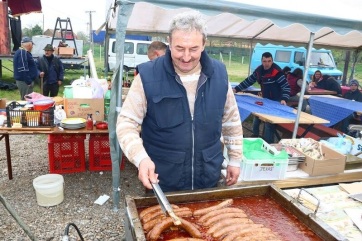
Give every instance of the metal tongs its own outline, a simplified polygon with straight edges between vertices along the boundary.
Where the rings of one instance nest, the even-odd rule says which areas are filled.
[[[158,183],[153,183],[151,182],[152,187],[163,212],[166,216],[170,216],[172,219],[174,224],[177,225],[181,225],[181,221],[180,221],[179,217],[177,217],[173,210],[173,209],[162,190],[159,185]]]

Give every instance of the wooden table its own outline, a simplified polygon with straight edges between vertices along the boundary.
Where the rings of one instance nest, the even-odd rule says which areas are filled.
[[[295,123],[297,118],[293,119],[287,118],[275,115],[266,114],[253,111],[253,106],[250,106],[246,105],[241,107],[239,103],[238,104],[239,110],[240,112],[240,108],[245,108],[249,110],[247,111],[252,111],[251,114],[257,117],[261,120],[272,124],[288,124]],[[299,124],[301,125],[305,125],[306,127],[304,133],[303,131],[302,137],[306,135],[312,128],[314,124],[325,124],[329,123],[329,121],[307,113],[301,111],[300,115]],[[269,101],[266,101],[264,98],[255,96],[251,96],[257,100],[263,101],[263,106],[267,109],[273,109],[274,104],[268,105]],[[294,109],[290,107],[285,107],[287,108],[294,113],[296,118],[297,110]],[[249,95],[250,97],[250,94],[238,94],[241,95]]]
[[[312,88],[311,89],[306,91],[306,94],[309,95],[337,95],[337,92],[336,91],[332,91],[323,89],[315,88],[316,87]]]
[[[8,171],[8,176],[10,180],[13,178],[12,173],[11,152],[9,135],[32,135],[55,134],[95,134],[108,133],[108,130],[102,130],[94,128],[93,130],[88,130],[85,128],[73,130],[67,129],[62,130],[57,127],[25,128],[14,129],[10,128],[1,128],[0,126],[0,141],[5,138],[5,143],[6,155]]]

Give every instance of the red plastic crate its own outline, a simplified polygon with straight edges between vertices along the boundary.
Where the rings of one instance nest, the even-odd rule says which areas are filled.
[[[82,141],[86,139],[86,134],[49,134],[48,137],[48,142],[65,141]]]
[[[92,134],[90,135],[89,144],[89,170],[92,171],[107,171],[112,170],[112,164],[110,152],[110,146],[108,136],[108,134],[107,134],[103,136],[97,136],[97,137]],[[125,161],[126,158],[123,154],[120,169],[122,170],[124,169]]]
[[[48,142],[49,167],[49,172],[52,173],[62,174],[69,173],[82,172],[86,171],[85,162],[85,151],[84,140],[78,140],[76,141],[60,141]]]

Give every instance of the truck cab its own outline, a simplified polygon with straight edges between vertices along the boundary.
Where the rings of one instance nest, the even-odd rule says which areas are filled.
[[[153,41],[133,40],[126,39],[124,45],[124,62],[123,69],[127,72],[136,68],[136,66],[142,63],[149,61],[147,53],[148,49],[148,47],[152,42]],[[116,67],[116,39],[112,38],[109,41],[108,60],[109,66],[109,70],[114,71]]]
[[[272,54],[274,62],[282,69],[286,66],[291,67],[291,72],[297,68],[301,68],[304,72],[307,50],[303,47],[299,47],[287,46],[268,44],[264,45],[257,43],[254,48],[251,60],[250,66],[251,74],[261,63],[261,57],[264,52],[269,52]],[[323,75],[328,75],[334,77],[341,85],[342,77],[342,72],[337,69],[331,50],[323,49],[317,49],[319,50],[313,48],[311,54],[311,58],[308,71],[307,81],[310,82],[311,78],[316,70],[320,70]]]

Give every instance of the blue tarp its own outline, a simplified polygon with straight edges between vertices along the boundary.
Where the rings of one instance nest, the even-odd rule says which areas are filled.
[[[100,44],[104,43],[105,39],[105,31],[103,30],[96,34],[95,32],[97,31],[93,31],[93,41],[94,43],[98,43]],[[143,35],[126,35],[126,39],[134,40],[138,40],[151,41],[152,39],[152,37],[151,36]],[[116,38],[116,34],[110,34],[110,38]]]

